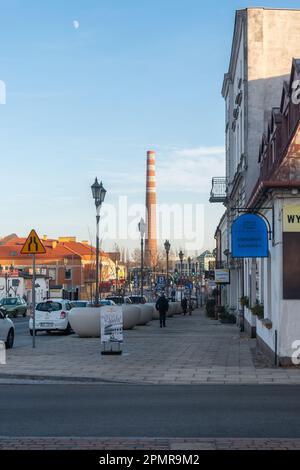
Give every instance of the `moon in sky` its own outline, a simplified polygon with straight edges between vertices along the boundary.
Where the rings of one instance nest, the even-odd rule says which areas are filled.
[[[74,20],[73,23],[74,28],[77,29],[79,28],[80,24],[78,20]]]

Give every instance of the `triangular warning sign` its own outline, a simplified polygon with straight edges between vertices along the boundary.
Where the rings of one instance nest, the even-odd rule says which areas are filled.
[[[42,254],[46,253],[46,250],[38,236],[35,230],[31,230],[31,231],[26,241],[21,250],[21,254]]]

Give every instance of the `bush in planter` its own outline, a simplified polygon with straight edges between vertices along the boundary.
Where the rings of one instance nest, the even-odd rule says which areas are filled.
[[[249,308],[249,297],[245,296],[242,296],[240,300],[240,303],[241,305],[246,307]]]
[[[217,317],[219,320],[221,316],[224,315],[225,315],[226,311],[226,308],[223,306],[218,305],[217,307],[216,305],[216,311]]]
[[[206,303],[206,312],[208,317],[215,317],[215,300],[213,299],[208,299]]]
[[[252,314],[257,316],[257,317],[261,319],[264,318],[264,306],[258,302],[256,302],[255,306],[251,308],[251,310]]]
[[[224,306],[224,312],[219,315],[219,319],[221,322],[222,323],[228,323],[235,324],[236,322],[236,316],[233,314],[228,313],[228,310],[227,312]]]

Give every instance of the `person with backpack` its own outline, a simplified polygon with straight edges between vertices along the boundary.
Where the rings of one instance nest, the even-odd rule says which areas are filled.
[[[169,302],[165,296],[165,295],[163,292],[156,303],[156,310],[159,311],[160,321],[160,327],[166,327],[166,315],[169,308]]]

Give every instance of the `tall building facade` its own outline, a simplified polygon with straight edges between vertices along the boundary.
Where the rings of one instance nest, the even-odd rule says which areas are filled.
[[[147,230],[145,244],[145,265],[148,267],[155,267],[157,263],[157,238],[156,215],[156,171],[155,167],[156,161],[156,155],[154,151],[147,151],[147,161],[146,184],[146,218]]]
[[[279,154],[283,159],[283,140],[288,147],[292,131],[295,132],[295,122],[289,116],[285,136],[278,131],[278,127],[288,111],[283,109],[283,90],[288,88],[292,92],[290,75],[293,58],[300,57],[300,10],[253,8],[236,11],[235,24],[229,69],[224,78],[222,92],[225,102],[226,178],[214,178],[210,202],[224,202],[226,211],[217,229],[216,238],[219,245],[218,256],[220,262],[231,269],[231,283],[223,297],[231,311],[243,312],[246,330],[254,337],[259,330],[259,339],[272,353],[276,349],[281,357],[291,357],[291,347],[287,345],[290,341],[291,334],[278,334],[282,327],[286,309],[283,302],[283,289],[282,285],[283,269],[282,237],[274,238],[273,232],[282,233],[283,208],[279,196],[275,201],[274,197],[282,182],[269,181],[270,189],[262,199],[257,198],[265,177]],[[248,209],[256,209],[262,217],[267,219],[273,239],[269,242],[269,256],[265,259],[240,259],[231,257],[231,227],[234,220]],[[248,297],[252,307],[257,303],[264,305],[264,319],[267,325],[272,325],[270,330],[252,313],[252,309],[243,306],[240,301]],[[268,159],[268,172],[266,168],[265,152],[268,147],[271,155]],[[275,143],[276,128],[282,143]],[[281,107],[279,114],[273,107]],[[293,108],[291,116],[298,111]]]

